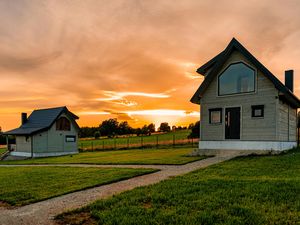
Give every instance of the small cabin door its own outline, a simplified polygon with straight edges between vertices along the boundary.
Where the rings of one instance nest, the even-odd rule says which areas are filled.
[[[226,108],[225,111],[225,139],[240,139],[240,107],[234,107],[230,108]]]

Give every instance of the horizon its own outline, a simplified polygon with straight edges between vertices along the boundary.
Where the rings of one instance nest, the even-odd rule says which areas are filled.
[[[20,126],[20,113],[25,112],[29,115],[35,109],[56,107],[66,105],[69,110],[81,118],[77,121],[80,126],[97,126],[105,119],[116,118],[120,121],[127,121],[133,127],[140,127],[145,124],[154,123],[157,129],[161,122],[168,122],[170,126],[186,126],[199,120],[199,106],[191,103],[190,99],[203,80],[202,75],[196,73],[197,68],[222,51],[234,36],[283,83],[285,70],[291,69],[295,70],[294,85],[294,95],[300,96],[300,64],[298,60],[300,56],[300,5],[296,0],[286,1],[261,1],[235,2],[234,7],[223,0],[214,5],[207,1],[188,0],[184,1],[165,0],[154,3],[136,0],[96,1],[53,1],[19,1],[1,2],[0,69],[1,86],[0,93],[0,126],[6,131]],[[253,18],[260,22],[254,23]]]

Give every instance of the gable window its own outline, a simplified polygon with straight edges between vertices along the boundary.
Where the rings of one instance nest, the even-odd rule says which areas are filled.
[[[239,63],[234,63],[229,65],[222,73],[218,78],[218,96],[227,95],[254,92],[255,90],[255,70],[250,67],[242,62],[237,62]]]
[[[56,122],[56,130],[66,131],[70,131],[71,129],[71,125],[69,120],[66,117],[63,117],[59,118]]]
[[[222,123],[222,108],[215,108],[213,109],[209,109],[209,123],[212,124],[218,124]]]
[[[252,117],[264,117],[264,105],[252,105]]]

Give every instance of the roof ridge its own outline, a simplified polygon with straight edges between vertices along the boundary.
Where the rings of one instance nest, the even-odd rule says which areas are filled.
[[[35,109],[32,111],[37,111],[50,110],[62,108],[68,108],[66,106],[63,106],[59,107],[47,108],[39,109]]]

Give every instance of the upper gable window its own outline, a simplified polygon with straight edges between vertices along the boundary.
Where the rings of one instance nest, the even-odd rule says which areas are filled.
[[[59,118],[56,122],[56,130],[66,131],[70,131],[71,129],[71,125],[69,120],[66,117],[63,117]]]
[[[254,92],[255,90],[255,71],[247,65],[241,62],[237,63],[235,63],[228,66],[222,73],[218,78],[218,94],[219,96],[223,95],[227,95]]]

